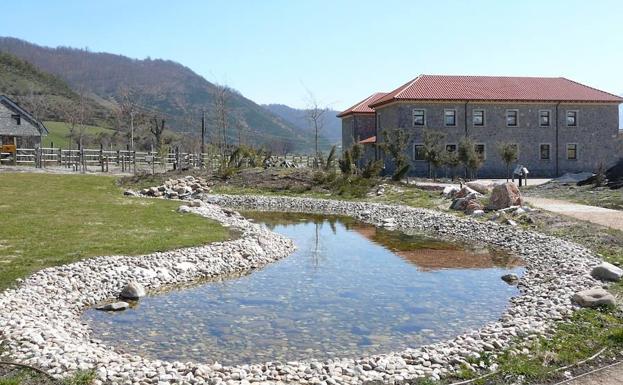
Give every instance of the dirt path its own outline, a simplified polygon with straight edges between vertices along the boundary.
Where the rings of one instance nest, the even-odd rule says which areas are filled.
[[[535,207],[539,208],[559,214],[569,216],[581,220],[587,221],[618,230],[623,231],[623,211],[579,204],[566,201],[553,199],[532,197],[524,197],[526,202]]]
[[[618,385],[623,384],[623,362],[619,362],[619,363],[605,369],[574,379],[557,383],[556,385]]]

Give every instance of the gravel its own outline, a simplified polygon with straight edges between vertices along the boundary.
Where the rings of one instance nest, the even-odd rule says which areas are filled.
[[[0,338],[6,347],[4,355],[16,361],[38,366],[57,377],[65,377],[78,370],[95,370],[97,383],[142,384],[187,383],[192,384],[225,384],[272,383],[330,384],[399,383],[421,377],[439,378],[467,365],[479,370],[493,370],[496,353],[508,347],[517,336],[526,340],[551,333],[556,321],[568,318],[577,307],[572,301],[573,293],[602,285],[588,274],[600,261],[598,257],[579,245],[552,237],[491,222],[480,222],[435,211],[401,206],[304,198],[248,196],[207,196],[199,207],[184,206],[183,210],[205,216],[242,231],[239,239],[197,247],[157,253],[137,257],[107,256],[42,270],[21,281],[17,287],[0,293]],[[525,274],[516,282],[522,294],[511,299],[506,310],[498,320],[444,342],[375,356],[294,362],[269,362],[231,367],[214,364],[166,362],[118,352],[91,336],[89,326],[82,323],[81,314],[87,308],[114,300],[130,281],[143,285],[148,292],[164,286],[194,281],[203,278],[251,271],[290,254],[295,249],[291,241],[243,218],[233,210],[223,210],[220,206],[228,208],[347,215],[372,224],[400,229],[414,229],[447,239],[488,243],[508,251],[523,259],[526,265]],[[493,367],[473,366],[466,362],[485,351],[492,353]]]

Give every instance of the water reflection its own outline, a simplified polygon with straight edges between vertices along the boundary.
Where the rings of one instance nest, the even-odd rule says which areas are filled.
[[[86,312],[85,318],[90,322],[96,336],[123,350],[156,358],[237,364],[271,360],[291,360],[381,353],[416,346],[449,337],[498,317],[517,288],[502,283],[500,276],[508,271],[521,272],[517,259],[486,249],[476,250],[417,234],[407,235],[368,226],[346,218],[283,214],[246,213],[257,221],[294,240],[298,249],[293,255],[248,275],[145,297],[137,307],[121,313]]]

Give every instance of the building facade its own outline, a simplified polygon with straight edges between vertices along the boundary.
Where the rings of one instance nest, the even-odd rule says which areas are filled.
[[[483,161],[477,175],[483,177],[505,177],[507,168],[498,150],[502,144],[516,144],[519,154],[516,164],[524,165],[533,177],[553,177],[569,172],[593,171],[601,164],[607,167],[623,155],[618,128],[618,106],[622,98],[561,78],[456,77],[423,75],[368,104],[374,113],[375,135],[362,139],[379,145],[383,140],[382,131],[402,130],[408,135],[409,141],[407,149],[411,176],[428,176],[429,165],[422,155],[425,132],[430,131],[440,133],[445,151],[457,151],[460,143],[465,136],[472,140]],[[378,150],[378,157],[385,160],[386,172],[393,173],[393,163]],[[343,135],[351,133],[349,123],[343,120]],[[448,171],[438,170],[437,175]]]
[[[44,125],[36,119],[27,111],[7,97],[0,95],[0,144],[3,148],[3,152],[14,152],[14,148],[32,148],[40,146],[42,137],[47,135],[48,131]]]

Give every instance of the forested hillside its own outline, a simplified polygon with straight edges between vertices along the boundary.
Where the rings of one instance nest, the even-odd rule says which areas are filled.
[[[130,103],[144,114],[143,122],[148,125],[153,118],[165,119],[167,127],[179,132],[198,133],[200,129],[200,116],[206,111],[208,131],[213,138],[223,125],[219,122],[220,114],[216,111],[220,99],[226,111],[226,138],[229,143],[241,142],[267,146],[274,149],[287,148],[293,151],[311,151],[313,147],[313,137],[309,132],[303,131],[238,93],[225,87],[226,92],[223,96],[223,87],[213,84],[181,64],[168,60],[152,59],[138,60],[115,54],[91,52],[87,50],[63,47],[55,48],[43,47],[18,39],[6,37],[0,39],[0,52],[8,52],[33,64],[40,69],[55,75],[67,82],[74,92],[104,107]]]

